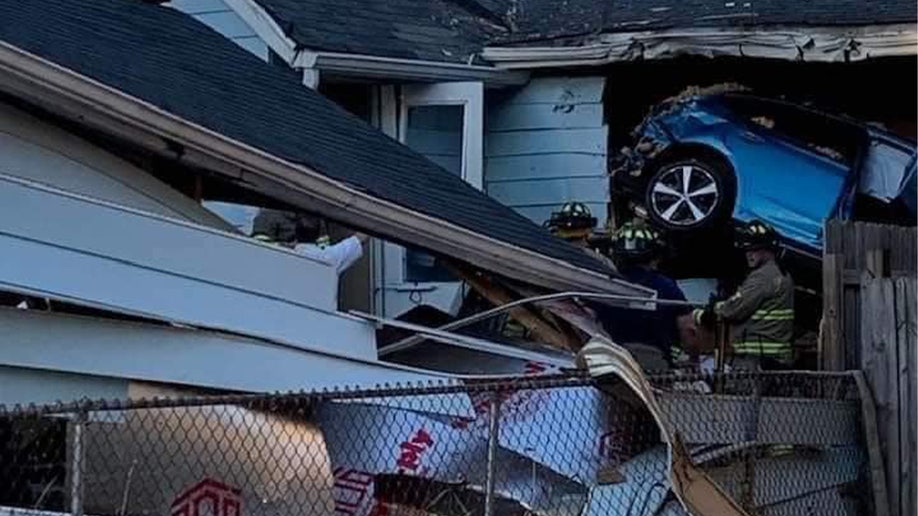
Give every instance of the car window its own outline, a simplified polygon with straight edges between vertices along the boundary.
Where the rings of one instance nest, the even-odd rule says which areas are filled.
[[[725,96],[724,101],[735,115],[799,146],[850,166],[855,163],[864,133],[855,126],[791,104],[752,97],[738,96]]]
[[[911,151],[885,143],[881,140],[873,140],[870,145],[864,163],[864,167],[859,178],[858,193],[868,195],[886,202],[890,201],[897,197],[902,187],[903,178],[913,156]]]

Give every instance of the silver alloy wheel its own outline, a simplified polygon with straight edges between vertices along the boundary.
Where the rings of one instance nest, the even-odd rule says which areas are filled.
[[[681,164],[668,169],[657,177],[650,192],[651,207],[655,215],[667,223],[676,226],[688,227],[699,224],[713,214],[720,200],[719,186],[711,172],[695,164]]]

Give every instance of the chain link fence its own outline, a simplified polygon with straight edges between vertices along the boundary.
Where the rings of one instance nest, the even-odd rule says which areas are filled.
[[[37,407],[15,407],[0,413],[0,514],[45,514],[49,512],[100,515],[334,515],[338,516],[429,515],[685,515],[670,487],[668,448],[647,408],[622,384],[573,376],[507,378],[458,384],[352,391],[159,399],[124,402],[84,402]],[[871,514],[871,497],[856,383],[846,374],[758,373],[706,377],[669,374],[650,378],[664,413],[683,439],[695,463],[753,515]]]

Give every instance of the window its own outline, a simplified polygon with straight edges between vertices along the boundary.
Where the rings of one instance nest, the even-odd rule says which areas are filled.
[[[788,103],[740,95],[725,95],[724,101],[734,114],[747,121],[798,147],[804,148],[828,158],[851,166],[855,163],[865,135],[858,127],[827,115]]]
[[[464,107],[460,105],[421,105],[408,107],[405,137],[405,144],[455,175],[462,177],[463,143],[463,129]],[[405,280],[409,282],[448,282],[457,280],[443,267],[437,265],[435,257],[427,253],[409,248],[405,256]]]

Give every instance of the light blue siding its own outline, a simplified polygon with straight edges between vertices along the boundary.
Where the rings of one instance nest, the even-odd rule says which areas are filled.
[[[566,128],[572,128],[597,127],[602,125],[603,107],[601,103],[586,104],[506,104],[498,106],[490,114],[489,127],[491,131],[536,130],[542,129],[551,130]]]
[[[488,131],[486,136],[485,153],[486,158],[512,156],[532,156],[562,154],[568,155],[575,154],[585,154],[597,156],[606,156],[607,127],[547,130]]]
[[[535,206],[540,205],[556,207],[559,198],[576,200],[587,203],[604,203],[609,199],[608,180],[602,182],[595,177],[583,177],[579,178],[541,179],[492,183],[489,184],[489,194],[496,199],[505,204],[512,202],[516,206]]]
[[[97,376],[65,373],[36,369],[0,366],[0,405],[30,404],[28,403],[42,404],[86,398],[93,399],[125,399],[128,394],[128,380]]]
[[[519,180],[546,179],[553,179],[567,177],[596,177],[596,172],[606,166],[606,155],[600,154],[579,153],[581,154],[558,152],[560,153],[507,156],[493,156],[488,159],[488,183]]]
[[[207,25],[255,55],[266,61],[269,57],[269,50],[267,46],[256,34],[248,24],[244,21],[221,0],[173,0],[165,4],[191,16]]]
[[[168,5],[185,13],[195,15],[205,13],[227,11],[228,9],[223,0],[172,0]]]
[[[491,196],[540,224],[566,201],[584,202],[597,218],[600,225],[605,224],[608,204],[610,197],[607,169],[608,128],[605,124],[602,103],[604,79],[600,77],[536,79],[511,96],[495,98],[487,108],[485,147],[485,186]]]
[[[601,103],[602,99],[605,80],[603,77],[550,77],[535,79],[506,101],[511,104],[538,104],[542,103],[557,104],[580,104]]]

